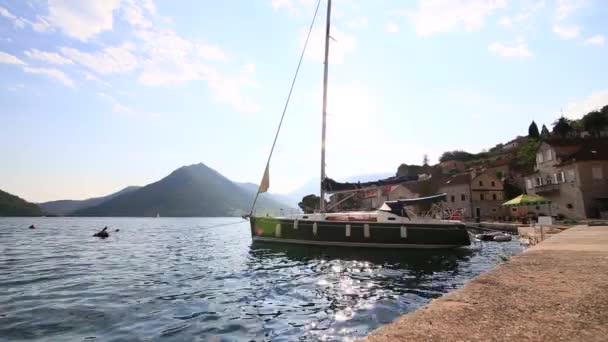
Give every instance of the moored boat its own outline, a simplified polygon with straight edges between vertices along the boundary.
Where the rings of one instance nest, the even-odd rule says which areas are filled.
[[[323,96],[321,156],[321,176],[319,209],[317,213],[292,215],[283,217],[254,216],[255,204],[259,194],[267,191],[269,187],[269,165],[289,100],[289,95],[273,143],[259,188],[254,200],[250,214],[245,216],[250,219],[252,240],[257,241],[314,245],[389,248],[452,248],[470,245],[470,238],[465,225],[459,221],[443,220],[445,212],[442,206],[446,199],[446,194],[414,199],[405,199],[385,202],[379,209],[373,211],[351,212],[327,212],[325,205],[325,193],[329,193],[362,191],[367,187],[375,187],[408,182],[418,180],[418,176],[410,177],[395,177],[365,184],[357,183],[338,183],[327,177],[325,173],[326,121],[327,111],[327,94],[331,7],[331,0],[327,0]],[[431,208],[423,215],[418,216],[412,208],[417,205],[422,205]]]
[[[453,248],[469,245],[470,241],[469,235],[465,225],[457,221],[441,220],[430,217],[433,213],[438,214],[441,207],[438,202],[445,200],[445,194],[418,199],[402,200],[385,202],[379,210],[372,211],[300,214],[281,217],[250,217],[252,240],[256,241],[333,246],[385,248],[413,248],[420,249]],[[408,207],[422,203],[431,203],[435,206],[426,217],[417,217]]]

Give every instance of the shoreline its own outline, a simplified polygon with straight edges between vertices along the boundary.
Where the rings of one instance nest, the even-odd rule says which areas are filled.
[[[371,332],[364,340],[373,342],[401,340],[432,341],[464,340],[469,341],[486,341],[495,340],[510,341],[569,340],[604,341],[608,331],[608,292],[608,226],[577,226],[550,237],[490,271],[473,278],[462,288],[449,293],[410,313],[403,315],[393,322]]]

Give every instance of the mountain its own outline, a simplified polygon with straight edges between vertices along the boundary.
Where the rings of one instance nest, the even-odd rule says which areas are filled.
[[[38,204],[44,211],[51,214],[63,216],[68,215],[79,209],[96,206],[104,202],[123,194],[139,189],[141,187],[135,186],[129,186],[119,191],[106,196],[91,198],[83,200],[59,200],[46,202]]]
[[[294,201],[289,196],[281,194],[271,193],[268,192],[260,194],[259,198],[275,203],[276,207],[287,209],[297,208],[297,203],[295,204],[291,203]],[[258,185],[253,183],[243,183],[235,182],[235,184],[239,185],[253,196],[257,193]],[[260,207],[257,204],[256,207]]]
[[[216,171],[201,163],[179,168],[166,177],[156,182],[130,192],[124,193],[93,207],[79,209],[73,213],[78,216],[157,216],[181,217],[190,216],[208,217],[239,216],[249,212],[252,199],[257,188],[253,192],[250,185],[240,185],[233,182]],[[286,208],[282,204],[263,194],[258,200],[257,208],[271,209]]]
[[[16,196],[6,192],[0,190],[0,216],[43,216],[44,214],[42,210],[36,204],[28,202]]]

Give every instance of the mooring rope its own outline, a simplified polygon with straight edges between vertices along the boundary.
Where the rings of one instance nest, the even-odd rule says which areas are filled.
[[[274,139],[267,161],[266,166],[264,170],[268,169],[269,165],[281,128],[290,100],[297,78],[305,53],[314,25],[318,12],[320,6],[321,0],[318,0],[315,10],[308,32],[297,66],[283,110],[281,117]],[[253,201],[249,216],[252,216],[255,208],[256,203],[260,193],[259,188]]]

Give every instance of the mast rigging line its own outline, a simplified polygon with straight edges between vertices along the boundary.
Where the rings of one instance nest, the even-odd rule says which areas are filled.
[[[290,100],[297,78],[306,50],[314,25],[318,12],[320,6],[321,0],[318,0],[315,10],[307,35],[297,66],[283,110],[270,152],[267,161],[266,166],[264,170],[264,175],[268,168],[282,125]],[[260,193],[260,189],[258,186],[258,190],[254,199],[252,205],[249,216],[252,216],[255,208],[256,203]]]

